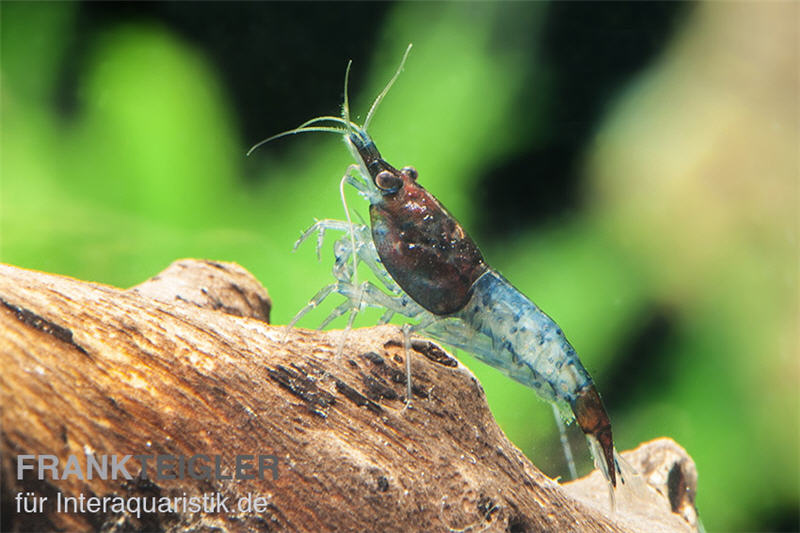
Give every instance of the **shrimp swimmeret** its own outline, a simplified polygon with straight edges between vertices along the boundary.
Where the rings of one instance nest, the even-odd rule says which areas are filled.
[[[412,167],[397,169],[384,160],[366,130],[379,104],[400,73],[411,46],[409,45],[398,70],[375,100],[362,126],[350,121],[347,94],[348,67],[345,78],[345,97],[342,117],[325,116],[312,119],[296,128],[269,138],[255,146],[286,135],[315,131],[340,133],[358,163],[349,167],[341,182],[354,186],[369,203],[370,227],[352,223],[345,203],[347,221],[321,220],[303,234],[296,246],[318,230],[320,247],[325,230],[337,230],[347,232],[335,245],[334,283],[322,289],[294,319],[290,326],[334,291],[347,299],[332,311],[325,323],[350,311],[349,328],[357,311],[367,305],[385,309],[381,322],[386,322],[395,314],[418,320],[416,324],[405,328],[406,346],[408,331],[422,332],[441,342],[466,351],[515,380],[533,389],[568,418],[574,417],[587,438],[597,465],[608,481],[612,498],[620,467],[613,441],[610,421],[592,379],[558,325],[498,272],[486,264],[476,244],[437,199],[417,182],[418,172]],[[359,261],[367,265],[384,285],[388,292],[369,282],[358,283],[357,266]]]

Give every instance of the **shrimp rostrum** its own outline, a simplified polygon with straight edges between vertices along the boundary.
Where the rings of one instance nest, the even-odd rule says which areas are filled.
[[[337,281],[320,292],[292,323],[329,294],[337,292],[348,299],[333,311],[330,318],[371,305],[385,309],[384,322],[395,313],[418,320],[411,329],[468,352],[517,381],[533,389],[543,398],[555,405],[566,418],[574,418],[586,436],[598,466],[612,487],[616,487],[620,466],[614,447],[610,420],[593,381],[559,326],[543,311],[486,262],[472,238],[436,198],[419,183],[417,171],[412,167],[396,168],[384,160],[366,130],[376,108],[402,69],[403,63],[373,104],[362,127],[350,120],[347,99],[347,74],[345,78],[345,100],[342,117],[319,117],[267,140],[290,134],[312,131],[334,132],[342,135],[358,164],[349,169],[342,181],[353,185],[369,203],[370,227],[348,222],[321,220],[305,233],[298,244],[317,230],[321,233],[329,228],[347,232],[335,245],[336,263],[334,271]],[[368,282],[358,283],[355,274],[358,261],[367,265],[384,285],[384,290]]]

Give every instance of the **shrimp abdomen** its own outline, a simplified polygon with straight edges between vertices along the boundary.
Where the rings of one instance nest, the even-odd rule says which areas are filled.
[[[457,315],[475,329],[491,339],[496,348],[493,360],[487,363],[500,367],[512,378],[536,390],[543,397],[558,405],[568,404],[583,432],[601,446],[603,470],[612,485],[616,485],[616,467],[610,421],[592,380],[560,328],[552,319],[496,271],[489,269],[475,282],[469,302]]]

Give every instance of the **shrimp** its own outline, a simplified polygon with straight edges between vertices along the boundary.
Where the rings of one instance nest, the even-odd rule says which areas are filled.
[[[419,322],[404,328],[405,345],[409,332],[421,332],[445,344],[464,350],[513,379],[533,389],[569,421],[573,416],[586,436],[596,464],[608,482],[613,507],[618,473],[623,482],[619,456],[615,451],[610,420],[594,383],[561,329],[551,318],[486,262],[474,241],[440,202],[418,182],[418,171],[409,165],[398,170],[384,159],[366,130],[379,104],[400,73],[410,50],[410,44],[397,71],[372,105],[362,126],[350,120],[347,95],[348,66],[345,77],[345,94],[342,117],[316,117],[291,130],[271,137],[253,147],[286,135],[315,131],[341,134],[356,161],[342,179],[341,185],[350,184],[369,202],[370,225],[353,224],[345,202],[346,221],[320,220],[303,234],[295,247],[318,231],[317,254],[327,230],[338,230],[347,233],[335,243],[334,283],[322,289],[294,319],[289,326],[335,291],[347,299],[325,319],[324,323],[351,311],[349,327],[356,312],[366,306],[385,309],[381,322],[386,323],[395,313]],[[385,290],[367,281],[359,283],[356,274],[359,261],[374,272]],[[410,389],[410,366],[406,356],[408,383]]]

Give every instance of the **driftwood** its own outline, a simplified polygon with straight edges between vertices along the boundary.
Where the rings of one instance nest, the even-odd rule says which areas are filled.
[[[341,356],[335,356],[341,332],[289,331],[268,325],[269,298],[261,285],[238,265],[185,260],[130,291],[0,264],[0,381],[3,531],[84,530],[125,531],[451,531],[695,531],[695,465],[683,449],[664,438],[622,455],[643,474],[617,492],[618,510],[610,513],[607,490],[597,473],[563,486],[546,477],[504,436],[489,412],[481,385],[465,367],[429,341],[415,341],[410,355],[415,385],[410,408],[404,407],[403,353],[397,327],[387,326],[351,331]],[[161,455],[222,457],[220,474],[207,479],[158,479],[134,469],[135,479],[80,479],[74,474],[58,480],[33,468],[17,479],[18,459],[23,455],[56,455],[63,466],[73,454],[86,469],[87,456]],[[187,498],[206,494],[228,499],[226,509],[194,512],[177,509],[137,515],[133,511],[58,512],[54,504],[60,497]],[[235,474],[235,456],[275,455],[277,480],[269,469],[263,479],[220,479]],[[17,512],[19,493],[49,497],[40,512]],[[260,510],[238,510],[235,504],[248,495],[262,504]],[[164,470],[180,477],[175,463]]]

